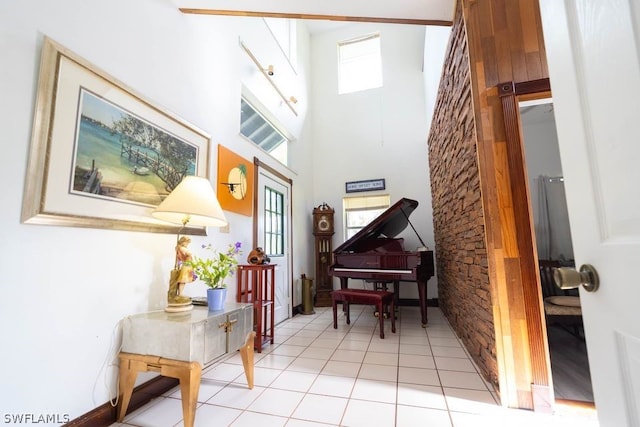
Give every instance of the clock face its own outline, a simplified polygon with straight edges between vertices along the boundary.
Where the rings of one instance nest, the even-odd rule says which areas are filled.
[[[334,233],[334,218],[333,216],[334,210],[325,205],[321,205],[320,207],[314,208],[313,213],[313,233],[321,235],[329,235]]]
[[[240,167],[235,167],[229,171],[228,182],[233,184],[231,189],[229,189],[231,194],[234,198],[238,200],[242,200],[246,197],[247,191],[247,180],[246,175]]]
[[[330,223],[327,218],[327,217],[323,215],[318,222],[318,230],[323,231],[328,231],[330,228]]]

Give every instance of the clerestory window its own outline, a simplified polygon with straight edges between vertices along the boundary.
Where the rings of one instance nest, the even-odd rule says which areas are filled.
[[[285,165],[287,165],[287,147],[288,139],[246,100],[242,97],[241,102],[241,134],[246,137],[273,157]]]
[[[383,83],[381,51],[380,44],[380,34],[376,33],[344,41],[338,43],[339,65],[339,94],[344,94],[376,88],[382,87]]]

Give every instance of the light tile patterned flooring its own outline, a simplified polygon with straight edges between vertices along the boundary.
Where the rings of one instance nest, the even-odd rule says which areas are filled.
[[[485,382],[439,309],[428,308],[429,323],[426,329],[421,327],[418,307],[400,307],[396,333],[391,333],[390,321],[386,320],[384,340],[379,337],[378,320],[369,306],[351,306],[351,325],[346,325],[344,316],[340,314],[337,330],[333,328],[331,308],[315,308],[316,314],[296,316],[276,326],[276,342],[255,355],[255,384],[252,390],[248,389],[240,357],[237,353],[202,372],[195,426],[269,427],[274,426],[303,427],[339,426],[396,427],[427,426],[431,427],[504,426],[598,426],[594,413],[563,412],[552,416],[501,407],[491,385]],[[178,387],[126,416],[123,423],[112,426],[170,427],[183,425],[180,392]]]

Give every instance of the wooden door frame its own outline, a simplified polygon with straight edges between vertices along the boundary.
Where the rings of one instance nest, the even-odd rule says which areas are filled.
[[[288,208],[287,213],[289,222],[287,239],[289,271],[287,278],[290,282],[289,287],[290,294],[289,309],[290,316],[294,309],[294,295],[295,297],[293,266],[294,259],[293,250],[293,180],[259,159],[257,156],[253,158],[255,170],[253,183],[255,191],[254,190],[253,211],[253,229],[252,233],[253,247],[256,248],[258,241],[258,216],[259,196],[258,191],[260,168],[268,172],[289,185],[290,189],[288,197]]]
[[[549,351],[542,300],[534,226],[526,167],[524,143],[519,111],[519,101],[546,98],[552,96],[549,78],[536,80],[521,82],[507,82],[497,85],[498,92],[502,105],[510,180],[514,203],[513,207],[516,224],[518,250],[523,254],[532,254],[531,257],[524,256],[520,258],[522,279],[522,293],[527,327],[532,381],[531,387],[534,410],[544,410],[552,406],[554,398]]]
[[[283,181],[287,183],[293,188],[293,180],[287,177],[275,169],[259,159],[258,157],[254,157],[253,161],[255,168],[253,188],[258,188],[259,178],[259,169],[262,168]],[[254,248],[258,240],[257,232],[258,234],[258,226],[256,218],[257,218],[259,201],[257,191],[254,191],[253,210],[254,215],[252,239],[253,239]],[[292,194],[289,194],[289,210],[288,214],[291,219],[293,212],[292,209]],[[292,242],[292,238],[290,236],[289,241]]]

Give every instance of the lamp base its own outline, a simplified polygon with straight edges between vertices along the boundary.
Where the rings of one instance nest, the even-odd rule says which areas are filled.
[[[194,308],[191,302],[186,302],[188,303],[169,303],[165,308],[165,312],[176,313],[190,311]]]

